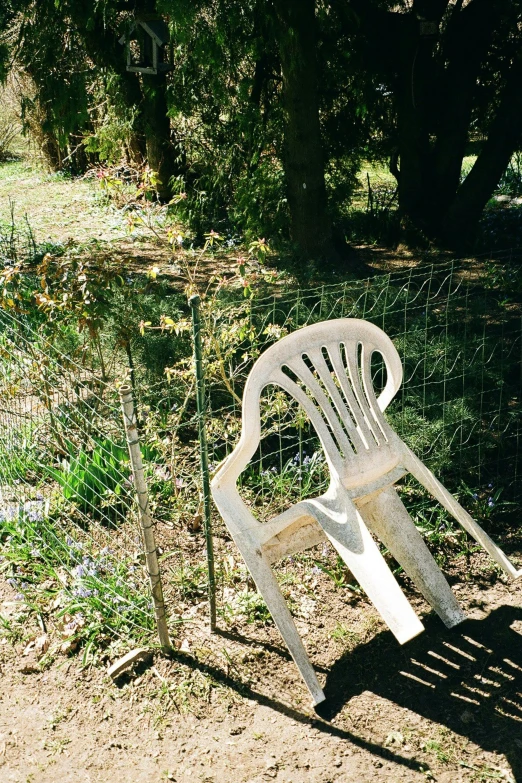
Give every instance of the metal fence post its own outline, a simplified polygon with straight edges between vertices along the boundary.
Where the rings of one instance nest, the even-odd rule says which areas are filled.
[[[149,577],[154,606],[155,618],[161,646],[165,649],[170,649],[171,645],[168,632],[165,606],[153,527],[153,521],[150,513],[147,487],[145,479],[137,429],[137,424],[131,386],[127,385],[122,385],[119,390],[126,436],[133,475],[133,480],[137,494],[139,515],[146,560],[146,565]]]
[[[216,631],[216,593],[211,511],[210,478],[208,460],[208,452],[205,421],[205,396],[201,338],[200,301],[199,295],[192,295],[189,300],[192,313],[195,371],[196,379],[198,425],[200,448],[200,458],[204,511],[204,528],[206,544],[209,588],[210,631]]]

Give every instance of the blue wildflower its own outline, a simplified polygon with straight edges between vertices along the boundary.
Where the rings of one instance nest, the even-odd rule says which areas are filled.
[[[76,588],[71,592],[73,592],[73,596],[80,598],[87,598],[93,595],[93,591],[83,586],[81,586]]]

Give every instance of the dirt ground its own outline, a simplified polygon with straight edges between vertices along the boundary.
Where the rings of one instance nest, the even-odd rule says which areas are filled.
[[[308,694],[274,626],[249,623],[240,617],[212,637],[206,629],[205,604],[195,604],[181,632],[182,646],[171,660],[158,654],[113,683],[103,667],[82,669],[79,658],[61,656],[43,672],[23,651],[35,620],[26,616],[23,642],[0,637],[0,780],[11,783],[159,783],[164,780],[248,783],[275,780],[285,783],[311,783],[388,781],[456,783],[460,781],[522,781],[522,595],[519,583],[506,584],[478,553],[469,564],[456,562],[448,577],[470,619],[449,632],[412,592],[408,595],[424,620],[426,632],[401,648],[365,599],[321,581],[302,596],[298,623],[328,698],[316,712],[310,707]],[[8,584],[0,580],[0,613],[8,619],[21,611]]]

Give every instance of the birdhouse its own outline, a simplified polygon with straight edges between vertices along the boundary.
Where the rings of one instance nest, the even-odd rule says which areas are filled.
[[[126,46],[127,58],[126,71],[155,75],[171,70],[171,65],[168,60],[166,47],[170,39],[168,26],[161,18],[153,20],[136,20],[128,31],[119,40],[119,44]]]

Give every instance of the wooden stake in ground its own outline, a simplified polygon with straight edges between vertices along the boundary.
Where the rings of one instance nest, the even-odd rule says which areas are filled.
[[[129,385],[122,385],[119,390],[120,399],[122,405],[123,417],[133,476],[133,481],[137,495],[139,514],[147,568],[154,605],[155,618],[161,646],[165,649],[171,648],[166,619],[166,613],[153,527],[153,522],[149,508],[148,493],[144,473],[137,428],[137,424],[131,388]]]

